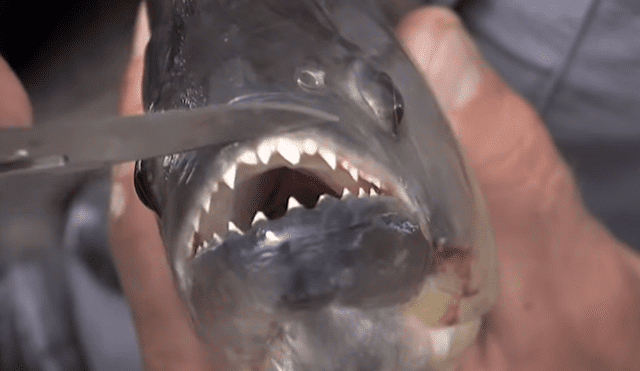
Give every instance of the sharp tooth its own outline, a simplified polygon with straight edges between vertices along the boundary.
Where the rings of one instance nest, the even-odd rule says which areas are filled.
[[[258,211],[255,215],[251,224],[252,225],[259,221],[263,220],[267,220],[266,216],[265,215],[262,211]]]
[[[328,199],[329,199],[330,196],[327,194],[322,194],[319,198],[317,204],[318,204]]]
[[[264,164],[268,164],[270,158],[275,148],[272,143],[268,142],[263,142],[258,148],[257,152],[258,156],[260,159]]]
[[[187,251],[191,251],[193,248],[195,240],[195,233],[192,234],[191,233],[189,239],[188,237],[187,246]],[[198,248],[197,245],[195,251],[193,251],[194,255],[198,250]]]
[[[330,166],[332,170],[336,170],[337,161],[337,157],[335,153],[327,149],[319,149],[318,152],[325,162]]]
[[[358,178],[358,169],[352,165],[352,164],[345,160],[342,160],[341,163],[341,167],[347,171],[348,171],[352,178],[357,182]]]
[[[281,138],[278,143],[277,151],[289,162],[294,165],[299,163],[300,159],[300,154],[301,156],[300,150],[291,140],[287,139]]]
[[[370,190],[369,195],[373,197],[373,196],[377,196],[379,195],[377,191],[376,191],[374,187],[371,187]]]
[[[258,158],[255,151],[251,150],[246,150],[238,157],[238,161],[247,164],[253,165],[257,165],[258,163]]]
[[[211,197],[212,197],[211,193],[205,192],[205,195],[202,200],[202,204],[203,210],[207,213],[209,213],[210,207]]]
[[[198,232],[199,231],[201,215],[201,212],[197,213],[199,214],[193,219],[192,225],[193,223],[194,232]]]
[[[276,243],[277,243],[280,241],[278,237],[271,231],[267,231],[265,234],[266,241],[264,241],[271,244]]]
[[[305,139],[302,146],[305,153],[309,155],[313,155],[317,152],[318,148],[318,144],[314,141],[310,139]]]
[[[214,232],[212,238],[215,245],[222,243],[222,239],[218,234]]]
[[[381,189],[381,181],[379,179],[370,176],[367,180],[368,181],[373,184],[379,189]]]
[[[355,181],[357,182],[358,178],[358,169],[354,167],[352,167],[349,169],[349,173],[354,180]]]
[[[234,189],[235,180],[237,168],[237,164],[233,164],[222,176],[225,183],[228,185],[230,189]]]
[[[296,208],[301,207],[301,204],[292,196],[290,196],[288,200],[287,211]]]
[[[231,221],[229,221],[228,226],[228,231],[231,232],[235,232],[241,235],[244,233]]]
[[[359,188],[358,198],[359,197],[365,197],[367,194],[364,190],[363,188]]]
[[[349,188],[344,188],[343,191],[341,198],[344,199],[346,197],[351,195],[351,192],[347,189]]]

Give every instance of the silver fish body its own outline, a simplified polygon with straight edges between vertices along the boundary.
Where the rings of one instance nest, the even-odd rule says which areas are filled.
[[[449,369],[474,339],[482,316],[495,300],[497,285],[492,236],[478,190],[451,132],[425,82],[401,48],[374,1],[363,0],[186,0],[149,2],[152,36],[146,54],[144,100],[149,111],[202,107],[211,104],[289,104],[324,112],[338,118],[293,129],[283,122],[266,135],[263,130],[247,141],[219,144],[189,152],[140,161],[136,167],[136,189],[143,202],[157,213],[160,229],[178,288],[201,338],[225,356],[227,370],[408,370]],[[267,123],[255,122],[256,129]]]

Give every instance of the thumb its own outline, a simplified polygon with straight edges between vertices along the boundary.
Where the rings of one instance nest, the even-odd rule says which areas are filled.
[[[599,222],[589,215],[582,203],[570,171],[557,151],[543,123],[531,106],[511,90],[483,60],[457,16],[446,8],[431,7],[414,11],[399,25],[398,34],[431,87],[465,152],[486,201],[494,230],[501,276],[500,297],[489,319],[482,358],[493,354],[488,349],[501,349],[512,369],[568,369],[567,365],[584,366],[585,359],[574,355],[598,353],[601,358],[637,365],[639,352],[630,349],[637,341],[640,332],[628,330],[638,328],[637,304],[640,300],[636,292],[640,262],[628,249],[613,238]]]
[[[398,32],[406,47],[425,76],[468,157],[470,164],[488,204],[495,229],[506,228],[511,231],[527,227],[531,220],[532,213],[545,213],[557,205],[559,199],[565,205],[576,210],[584,210],[570,173],[557,151],[544,125],[533,109],[526,101],[511,90],[483,60],[457,16],[447,8],[433,7],[419,10],[411,14],[400,24]]]

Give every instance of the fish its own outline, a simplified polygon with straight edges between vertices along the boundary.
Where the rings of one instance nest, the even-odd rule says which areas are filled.
[[[253,122],[255,133],[243,133],[246,140],[222,142],[194,150],[137,161],[134,176],[136,192],[143,203],[155,213],[177,288],[200,338],[225,359],[225,370],[354,370],[444,370],[452,368],[475,339],[485,314],[496,300],[497,278],[493,237],[482,198],[462,152],[425,79],[400,45],[378,2],[370,0],[150,0],[148,6],[152,36],[146,50],[143,90],[144,107],[151,113],[182,109],[196,110],[210,105],[265,106],[283,104],[326,113],[331,118],[295,127],[286,122]],[[246,129],[247,125],[220,127],[220,133]]]

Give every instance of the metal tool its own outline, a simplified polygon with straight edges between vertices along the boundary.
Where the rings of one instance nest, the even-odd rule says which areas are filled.
[[[39,171],[87,170],[110,164],[153,157],[190,150],[205,146],[249,139],[265,132],[272,132],[274,126],[292,128],[338,121],[337,117],[322,111],[293,104],[252,102],[246,103],[212,105],[191,110],[176,110],[136,116],[116,117],[100,121],[57,125],[44,125],[27,128],[9,128],[0,130],[0,175]]]

